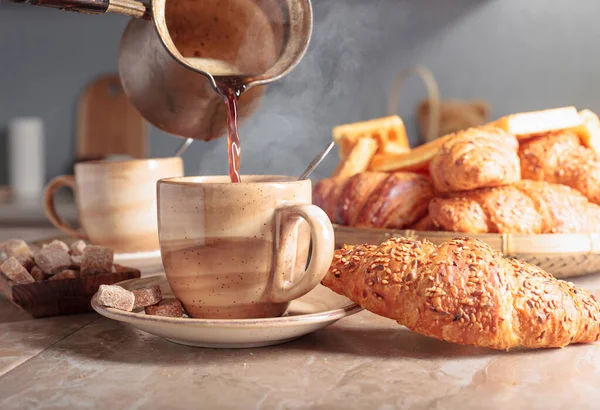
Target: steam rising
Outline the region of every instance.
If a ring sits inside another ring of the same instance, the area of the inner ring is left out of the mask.
[[[269,86],[259,110],[241,125],[242,157],[241,164],[242,174],[263,173],[290,175],[299,175],[313,158],[331,140],[331,128],[341,123],[361,120],[385,114],[386,90],[382,88],[380,79],[373,77],[370,69],[379,62],[374,59],[382,54],[377,40],[383,35],[379,27],[377,8],[379,1],[314,1],[314,28],[310,47],[301,63],[282,80]],[[212,174],[226,170],[226,142],[223,138],[201,145],[202,155],[199,173]],[[313,175],[314,180],[329,175],[337,162],[337,153],[333,150]],[[378,103],[365,105],[365,99]],[[365,33],[373,34],[365,42]]]

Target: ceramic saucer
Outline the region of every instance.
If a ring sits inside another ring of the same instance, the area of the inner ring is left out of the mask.
[[[319,286],[304,296],[292,302],[288,310],[282,317],[259,319],[246,319],[236,320],[218,319],[218,320],[148,316],[143,313],[126,312],[100,306],[92,298],[92,306],[95,311],[108,318],[127,323],[139,329],[176,343],[193,346],[215,348],[245,348],[267,346],[291,341],[330,325],[342,318],[357,313],[363,309],[348,299],[335,293],[320,284]],[[135,286],[159,284],[164,296],[173,296],[165,276],[160,275],[121,282],[119,285],[127,289]]]

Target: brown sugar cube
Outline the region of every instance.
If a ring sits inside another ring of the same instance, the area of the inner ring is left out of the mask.
[[[134,310],[139,308],[157,304],[161,301],[162,297],[161,289],[159,285],[154,285],[154,286],[136,289],[131,290],[135,297]]]
[[[53,247],[59,249],[61,249],[67,252],[69,251],[69,247],[65,242],[58,240],[54,240],[48,244],[44,244],[42,248],[44,249],[47,248]]]
[[[15,257],[10,257],[0,265],[0,269],[5,276],[16,284],[26,284],[35,282],[34,278],[30,275],[28,271],[23,267]]]
[[[112,249],[107,247],[88,245],[84,250],[81,265],[81,272],[82,276],[92,275],[111,272],[113,263],[114,253]]]
[[[36,282],[45,280],[46,276],[42,270],[37,266],[35,266],[31,269],[30,274],[34,279]]]
[[[80,266],[82,262],[83,256],[81,255],[73,255],[69,256],[71,257],[72,264],[75,266]]]
[[[0,264],[3,263],[7,258],[8,260],[8,256],[7,252],[1,249],[0,250]]]
[[[74,279],[78,277],[79,276],[79,272],[77,271],[68,269],[56,274],[49,278],[49,280],[57,280],[70,279]]]
[[[55,246],[47,247],[42,249],[36,253],[34,258],[35,264],[41,268],[44,273],[52,275],[63,271],[70,268],[72,264],[71,259],[67,252]]]
[[[100,305],[126,311],[132,311],[135,298],[133,293],[119,286],[113,285],[100,285],[99,289],[96,295],[97,301]]]
[[[70,247],[70,254],[73,256],[79,256],[83,255],[83,252],[87,245],[83,240],[78,240],[74,242],[73,242]]]
[[[29,256],[33,255],[31,250],[25,241],[18,239],[12,239],[7,241],[0,244],[0,249],[6,253],[8,257],[13,256],[27,255]]]
[[[23,267],[29,271],[35,266],[34,260],[32,256],[26,255],[20,255],[15,257]]]
[[[178,318],[183,316],[183,309],[182,305],[180,301],[174,298],[168,298],[160,301],[158,304],[145,307],[145,312],[147,315],[151,315],[169,317],[176,317]]]

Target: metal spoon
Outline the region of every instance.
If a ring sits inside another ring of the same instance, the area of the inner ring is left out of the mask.
[[[299,180],[304,180],[308,178],[311,173],[312,173],[332,149],[334,145],[334,143],[332,140],[325,148],[325,149],[318,154],[308,166],[298,179]]]
[[[177,157],[182,155],[184,153],[194,140],[195,139],[189,138],[187,138],[178,149],[173,156]]]

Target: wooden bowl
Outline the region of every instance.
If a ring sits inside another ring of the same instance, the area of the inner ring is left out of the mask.
[[[340,247],[344,244],[378,244],[392,237],[403,237],[428,240],[435,244],[439,244],[450,239],[461,237],[468,237],[480,239],[489,245],[495,250],[502,252],[506,257],[514,257],[526,262],[536,265],[558,278],[566,278],[579,276],[591,273],[600,272],[600,233],[580,234],[546,234],[532,235],[510,234],[471,234],[456,232],[448,232],[358,228],[334,225],[336,247]]]
[[[91,298],[98,290],[99,286],[103,284],[108,285],[130,279],[140,278],[141,274],[139,270],[118,265],[114,265],[117,272],[60,280],[47,280],[28,284],[10,285],[4,275],[0,275],[0,292],[15,305],[19,308],[27,312],[36,318],[83,313],[93,311],[91,304]]]

